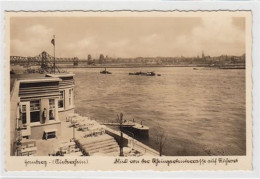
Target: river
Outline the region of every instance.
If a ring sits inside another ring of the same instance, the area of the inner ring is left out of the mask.
[[[123,113],[125,119],[141,122],[150,128],[150,138],[145,143],[158,151],[158,146],[156,142],[158,128],[162,129],[167,136],[166,142],[163,148],[163,154],[173,156],[194,156],[217,155],[246,155],[246,119],[245,96],[245,70],[224,70],[209,68],[198,68],[195,70],[190,67],[155,67],[153,68],[108,68],[112,75],[105,75],[98,73],[104,69],[94,68],[79,68],[67,69],[75,74],[75,98],[76,112],[82,115],[88,116],[98,121],[108,121],[115,120],[118,113]],[[136,72],[138,71],[153,71],[162,75],[160,76],[136,76],[128,75],[129,72]]]

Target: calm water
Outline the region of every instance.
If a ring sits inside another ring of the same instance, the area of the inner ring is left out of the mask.
[[[164,67],[160,68],[119,68],[107,69],[113,73],[112,75],[103,75],[99,73],[100,69],[68,69],[76,74],[75,79],[75,99],[76,111],[82,115],[86,115],[99,121],[108,121],[115,120],[117,114],[123,113],[125,119],[134,119],[139,122],[141,121],[150,128],[150,138],[146,143],[153,148],[159,150],[156,141],[156,131],[159,127],[163,128],[167,135],[167,143],[165,144],[163,154],[169,155],[245,155],[246,151],[246,136],[245,127],[246,123],[245,114],[245,70],[224,70],[200,68],[197,70],[187,67],[181,67],[177,68],[171,67]],[[153,71],[162,75],[154,77],[144,76],[131,76],[127,73],[138,71]]]

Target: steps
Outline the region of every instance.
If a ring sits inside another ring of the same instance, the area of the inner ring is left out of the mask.
[[[88,151],[93,150],[98,148],[102,148],[105,149],[107,147],[116,145],[117,147],[117,143],[113,143],[115,142],[111,140],[109,141],[104,141],[99,143],[99,142],[94,145],[85,145],[83,146],[88,148]]]
[[[108,135],[100,135],[102,136],[93,137],[89,137],[81,139],[78,140],[78,144],[79,143],[82,150],[83,150],[90,155],[92,155],[96,153],[100,153],[109,155],[113,155],[116,153],[120,154],[119,153],[119,146],[115,139],[112,137]]]
[[[92,155],[96,153],[101,153],[105,154],[108,153],[115,152],[119,151],[119,146],[110,146],[108,147],[107,147],[96,149],[89,150],[87,148],[86,151],[88,151],[89,155]]]

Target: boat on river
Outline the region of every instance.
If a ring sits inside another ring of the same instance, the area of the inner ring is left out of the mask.
[[[105,70],[99,72],[102,74],[112,74],[112,73],[106,70],[106,67]]]
[[[148,76],[153,76],[157,75],[153,72],[132,72],[134,73],[129,73],[129,75],[135,75]]]
[[[142,120],[140,124],[134,121],[133,119],[133,121],[127,120],[123,120],[121,124],[117,121],[118,122],[108,122],[102,123],[102,125],[111,126],[116,126],[120,127],[121,126],[124,131],[129,132],[135,136],[140,137],[149,137],[149,127],[144,125],[143,124]]]

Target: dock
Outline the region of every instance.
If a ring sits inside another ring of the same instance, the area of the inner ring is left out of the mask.
[[[148,137],[149,135],[149,127],[142,124],[137,123],[132,121],[126,121],[121,124],[121,127],[128,132],[132,133],[136,136],[141,137]],[[111,126],[118,126],[119,128],[120,124],[119,122],[105,122],[107,123],[102,123],[102,125]]]
[[[102,125],[113,126],[120,126],[120,123],[116,122],[109,122],[111,123],[108,122],[106,123],[102,123]],[[135,123],[131,122],[125,122],[127,123],[122,123],[121,127],[122,126],[123,127],[132,127],[136,125]]]

